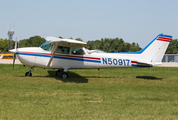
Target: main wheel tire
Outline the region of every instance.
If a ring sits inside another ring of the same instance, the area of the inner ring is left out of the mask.
[[[61,72],[61,70],[57,70],[59,71],[56,71],[56,75],[59,76],[60,76]]]
[[[30,72],[31,73],[27,72],[26,71],[25,76],[30,77],[32,76],[32,73]]]
[[[66,72],[62,72],[60,76],[60,77],[64,79],[68,78],[68,73]]]

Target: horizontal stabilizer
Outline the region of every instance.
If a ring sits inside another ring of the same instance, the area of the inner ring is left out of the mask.
[[[133,61],[131,61],[131,65],[134,67],[152,67],[152,64],[147,63],[143,62]]]

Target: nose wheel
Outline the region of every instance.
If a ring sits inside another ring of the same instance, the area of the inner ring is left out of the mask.
[[[31,69],[34,69],[31,67],[29,71],[25,73],[26,78],[27,77],[31,77],[32,76]]]
[[[31,77],[32,75],[32,73],[30,72],[26,72],[25,75],[27,77]]]
[[[56,73],[56,75],[64,79],[68,78],[68,74],[66,70],[65,72],[64,69],[59,69]]]

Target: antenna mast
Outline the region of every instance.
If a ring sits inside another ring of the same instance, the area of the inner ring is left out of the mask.
[[[12,42],[13,36],[15,32],[12,30],[11,32],[9,29],[7,34],[9,37],[9,50],[12,49],[13,45]]]

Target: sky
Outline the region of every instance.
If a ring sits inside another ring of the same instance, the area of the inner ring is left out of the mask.
[[[137,43],[143,48],[150,42],[159,34],[162,33],[173,36],[173,39],[178,39],[178,0],[0,0],[0,38],[8,38],[7,34],[8,30],[14,30],[15,32],[13,39],[17,36],[17,39],[20,40],[27,39],[33,36],[38,35],[44,38],[48,36],[52,36],[57,37],[61,36],[64,38],[69,38],[71,37],[84,39],[82,40],[86,42],[90,40],[99,40],[102,38],[122,38],[126,42],[132,43],[133,42]]]

